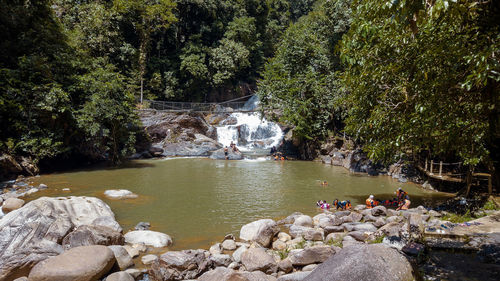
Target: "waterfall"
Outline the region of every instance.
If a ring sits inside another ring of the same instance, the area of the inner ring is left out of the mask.
[[[282,130],[278,125],[263,118],[259,112],[251,112],[247,113],[233,113],[221,123],[226,125],[217,126],[218,143],[219,142],[225,146],[229,146],[231,142],[235,143],[238,148],[243,151],[249,151],[257,149],[268,149],[274,146],[278,146],[283,136]],[[244,110],[252,110],[258,107],[259,101],[256,95],[254,96],[246,102],[244,106]]]

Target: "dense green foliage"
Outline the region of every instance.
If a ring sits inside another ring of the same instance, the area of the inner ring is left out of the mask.
[[[405,155],[410,156],[423,153],[432,158],[460,160],[473,166],[482,165],[492,171],[498,170],[500,134],[499,122],[500,62],[500,11],[498,2],[457,0],[415,1],[400,0],[383,2],[364,0],[343,1],[332,0],[322,2],[309,14],[287,29],[274,57],[266,65],[260,85],[259,92],[266,109],[276,109],[275,114],[278,119],[296,127],[296,134],[310,138],[323,138],[328,128],[325,124],[336,118],[343,120],[345,131],[360,142],[371,158],[389,163]]]
[[[0,17],[0,33],[2,34],[0,64],[0,152],[29,156],[35,161],[79,155],[89,159],[100,159],[107,158],[116,162],[129,151],[134,142],[135,115],[133,111],[133,98],[127,88],[124,77],[115,70],[114,66],[101,59],[73,46],[67,36],[66,31],[55,16],[49,1],[10,1],[2,5]],[[89,44],[96,43],[89,39]]]

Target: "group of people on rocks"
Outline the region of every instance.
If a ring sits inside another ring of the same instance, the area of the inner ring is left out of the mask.
[[[410,206],[411,202],[408,193],[401,189],[403,188],[398,188],[395,193],[396,193],[396,197],[390,200],[380,200],[374,199],[374,195],[370,195],[366,200],[366,208],[370,209],[380,205],[387,207],[396,207],[396,210],[408,210]],[[320,200],[316,202],[316,206],[324,210],[329,210],[334,207],[337,210],[351,210],[352,206],[349,200],[340,201],[336,198],[331,205],[325,200]]]
[[[410,206],[411,202],[408,193],[403,190],[401,189],[403,188],[398,188],[395,193],[396,197],[390,200],[380,200],[374,199],[374,195],[370,195],[366,200],[366,207],[369,208],[374,208],[375,206],[382,205],[388,207],[394,207],[398,208],[395,210],[408,210]]]
[[[232,143],[232,140],[228,149],[228,146],[225,146],[224,149],[225,159],[228,160],[229,158],[228,154],[229,150],[229,148],[233,151],[234,152],[239,152],[239,150],[233,142]]]
[[[270,155],[272,156],[275,161],[282,160],[280,161],[288,160],[287,157],[274,146],[273,146],[270,151]]]

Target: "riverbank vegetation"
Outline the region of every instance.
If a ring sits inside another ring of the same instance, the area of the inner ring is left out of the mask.
[[[0,152],[12,155],[23,155],[50,166],[57,160],[78,157],[95,160],[106,159],[118,162],[132,151],[137,127],[134,105],[141,99],[185,101],[221,101],[256,91],[260,97],[263,111],[269,116],[294,128],[294,134],[305,141],[318,143],[339,132],[349,135],[368,152],[371,159],[386,163],[417,156],[454,162],[462,162],[469,172],[476,167],[495,174],[495,186],[499,183],[500,134],[499,115],[500,48],[499,5],[496,1],[447,0],[423,1],[315,0],[265,0],[224,1],[164,0],[103,1],[44,0],[35,2],[11,1],[2,6],[0,16],[1,46],[3,51],[0,55]]]

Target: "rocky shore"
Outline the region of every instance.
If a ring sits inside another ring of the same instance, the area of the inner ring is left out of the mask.
[[[141,222],[134,230],[124,233],[109,206],[99,199],[92,197],[43,197],[23,205],[11,207],[4,201],[2,208],[6,214],[0,221],[0,280],[203,280],[263,280],[293,281],[298,280],[410,280],[422,278],[422,267],[430,265],[422,258],[437,248],[471,252],[481,258],[483,263],[492,268],[493,275],[500,266],[500,211],[492,212],[487,216],[468,224],[456,224],[440,219],[446,213],[429,210],[421,206],[405,211],[396,211],[380,206],[370,209],[358,204],[352,211],[322,212],[312,217],[297,212],[281,220],[263,219],[243,225],[237,238],[229,233],[223,240],[207,249],[195,249],[169,252],[168,246],[175,242],[169,235],[148,230],[149,224]]]

